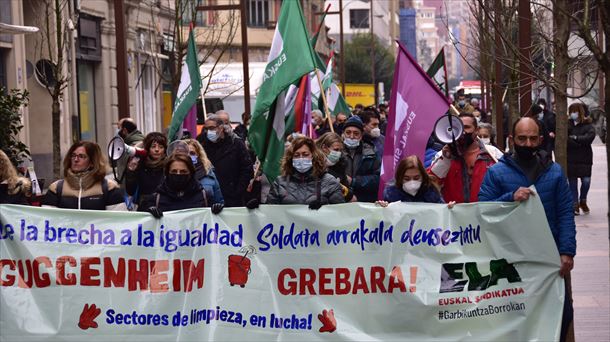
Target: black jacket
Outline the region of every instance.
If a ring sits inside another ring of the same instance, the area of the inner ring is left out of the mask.
[[[154,206],[158,207],[161,211],[170,211],[194,208],[208,207],[211,199],[211,194],[203,190],[197,180],[193,177],[184,191],[179,192],[173,189],[164,181],[159,187],[155,193],[145,199],[142,203],[142,209],[144,210]]]
[[[595,130],[589,119],[584,122],[576,125],[570,120],[568,128],[567,160],[568,164],[567,171],[569,177],[590,177],[593,163],[593,154],[591,145],[595,137]]]
[[[136,202],[139,206],[137,211],[144,211],[146,208],[142,206],[142,202],[152,195],[163,181],[164,177],[163,171],[163,166],[161,165],[155,168],[150,168],[146,166],[146,159],[141,159],[135,171],[126,170],[125,186],[127,194],[131,196],[135,196],[137,191],[137,197]]]
[[[202,144],[209,159],[214,167],[224,199],[226,207],[237,207],[244,206],[244,198],[248,184],[253,175],[253,164],[243,140],[233,134],[227,135],[222,139],[214,143],[208,140],[204,133],[196,138]]]

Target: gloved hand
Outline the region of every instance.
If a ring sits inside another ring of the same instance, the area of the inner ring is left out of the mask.
[[[246,207],[249,209],[255,209],[259,208],[260,205],[260,201],[257,199],[255,198],[250,200],[246,203]]]
[[[163,215],[163,214],[162,210],[155,206],[154,206],[147,208],[147,212],[148,212],[154,216],[155,218],[160,219]]]
[[[223,210],[224,206],[224,204],[222,203],[213,203],[211,207],[211,212],[216,215],[217,214],[218,214]]]
[[[309,209],[313,210],[317,210],[321,208],[322,204],[322,202],[321,201],[316,199],[317,200],[312,201],[309,205]]]

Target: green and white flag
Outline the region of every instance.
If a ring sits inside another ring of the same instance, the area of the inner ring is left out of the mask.
[[[448,85],[446,65],[445,60],[444,49],[443,47],[426,72],[428,76],[432,79],[442,92],[448,97]]]
[[[262,83],[258,93],[248,137],[251,145],[262,164],[263,173],[272,181],[279,175],[280,161],[284,151],[286,112],[286,103],[290,103],[289,98],[286,93],[287,88],[301,77],[315,68],[314,54],[308,35],[299,1],[283,1],[269,56]]]
[[[340,113],[342,113],[349,117],[351,115],[351,111],[348,104],[346,102],[341,93],[341,91],[335,83],[332,83],[327,92],[327,98],[329,109],[333,118]]]
[[[187,53],[182,65],[182,70],[180,82],[175,101],[173,110],[173,114],[168,133],[168,137],[170,141],[177,139],[177,133],[190,110],[196,102],[201,90],[201,80],[197,58],[197,52],[192,28],[189,33],[187,47]]]

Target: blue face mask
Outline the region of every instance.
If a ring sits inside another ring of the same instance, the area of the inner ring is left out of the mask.
[[[539,113],[537,116],[538,120],[541,121],[543,120],[544,115],[543,113]]]
[[[578,119],[579,114],[576,112],[574,112],[570,114],[570,119],[571,119],[576,122]]]
[[[358,139],[345,138],[344,141],[344,142],[347,147],[352,149],[358,147],[360,143],[360,140]]]
[[[193,164],[194,165],[198,164],[197,163],[197,156],[195,156],[191,155],[190,157]]]
[[[465,105],[465,100],[460,100],[459,99],[458,104],[460,107],[464,107]]]
[[[218,133],[214,130],[208,130],[206,135],[209,141],[210,140],[212,142],[216,142],[218,139]]]
[[[292,160],[292,164],[296,171],[300,173],[304,173],[308,171],[312,168],[312,159],[306,158],[298,158]]]

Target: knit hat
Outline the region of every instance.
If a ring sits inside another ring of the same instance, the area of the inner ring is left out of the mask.
[[[355,127],[363,131],[363,123],[361,119],[356,115],[352,115],[346,122],[344,125],[344,130],[348,128],[349,127]]]

